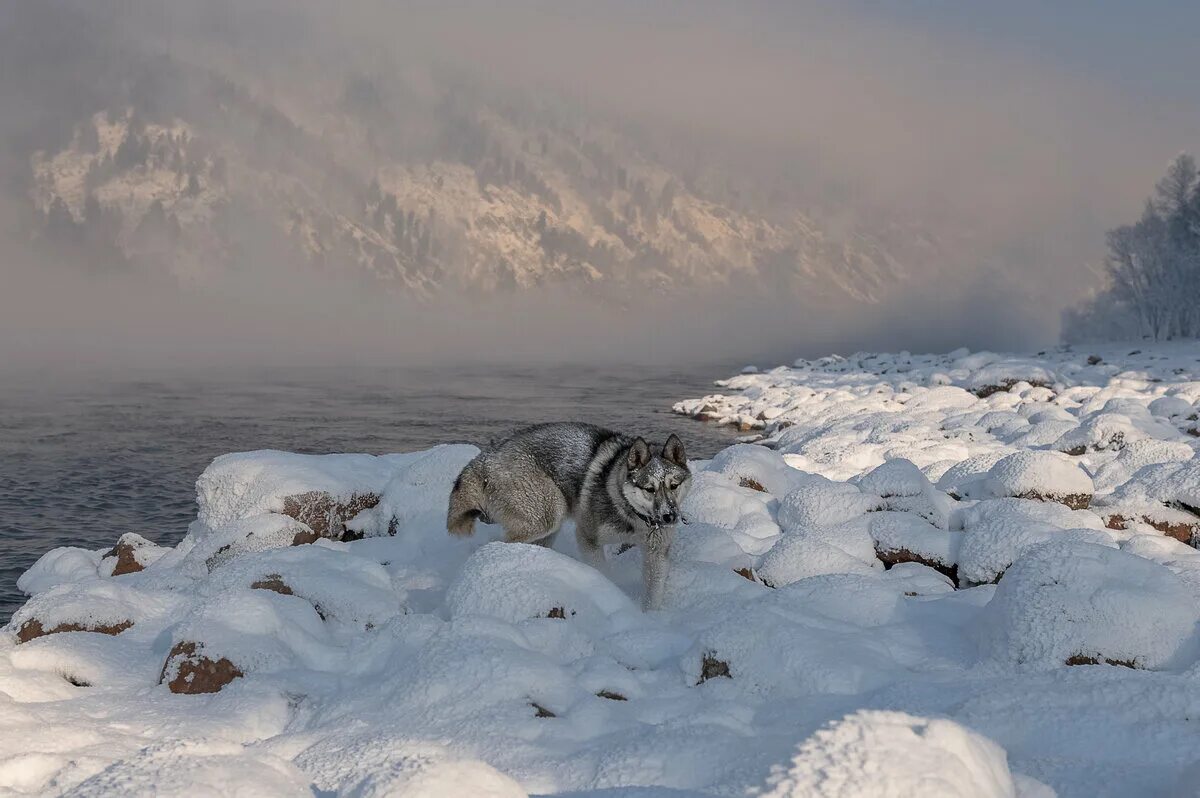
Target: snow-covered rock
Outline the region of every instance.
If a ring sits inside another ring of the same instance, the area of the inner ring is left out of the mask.
[[[947,719],[918,717],[898,712],[864,711],[847,717],[819,731],[799,746],[789,765],[776,768],[760,795],[764,798],[846,798],[857,796],[887,796],[891,798],[957,798],[964,795],[980,798],[1016,798],[1019,794],[1002,747],[985,737]]]
[[[1193,595],[1172,571],[1152,561],[1124,552],[1092,544],[1061,542],[1035,547],[1010,567],[1000,581],[996,595],[983,611],[979,633],[984,654],[998,662],[1044,668],[1072,664],[1110,663],[1150,669],[1183,665],[1195,659],[1196,633],[1200,610]]]

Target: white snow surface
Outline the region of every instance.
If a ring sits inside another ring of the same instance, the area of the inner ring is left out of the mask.
[[[1142,345],[1025,356],[982,353],[859,355],[742,374],[722,384],[737,393],[680,403],[680,410],[757,424],[768,446],[737,445],[697,463],[671,558],[664,610],[640,611],[640,552],[613,552],[599,571],[579,562],[569,527],[552,548],[499,542],[501,530],[484,524],[465,541],[444,532],[445,501],[458,471],[478,450],[462,444],[382,457],[251,452],[219,457],[197,482],[198,516],[179,545],[165,549],[132,535],[121,539],[143,570],[114,576],[109,550],[55,549],[18,581],[30,599],[0,635],[0,795],[265,795],[697,798],[708,796],[1080,796],[1195,795],[1200,739],[1200,553],[1150,523],[1189,524],[1200,501],[1195,434],[1200,346]],[[291,544],[309,526],[283,514],[285,497],[311,493],[342,503],[367,494],[379,500],[343,524],[358,540]],[[212,694],[174,694],[165,685],[183,671],[167,653],[188,642],[212,661],[225,657],[242,674]],[[1091,494],[1088,509],[1069,509],[1054,496]],[[37,622],[48,634],[19,642]]]

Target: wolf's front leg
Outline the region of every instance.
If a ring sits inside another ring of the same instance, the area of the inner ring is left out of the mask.
[[[643,592],[642,605],[644,610],[656,610],[662,608],[669,565],[669,556],[672,534],[672,530],[665,529],[651,536],[642,547],[643,553]]]
[[[602,544],[599,541],[597,531],[590,526],[583,522],[576,522],[576,537],[579,551],[583,561],[592,567],[603,572],[606,563]]]

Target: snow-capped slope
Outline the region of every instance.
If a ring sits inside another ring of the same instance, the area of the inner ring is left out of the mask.
[[[822,211],[783,200],[712,190],[712,181],[677,172],[633,136],[618,133],[606,119],[558,111],[522,97],[500,96],[446,79],[390,99],[376,81],[355,75],[302,93],[249,89],[225,74],[169,61],[146,87],[114,92],[111,103],[89,109],[56,137],[63,143],[30,151],[30,200],[43,218],[46,238],[70,244],[86,241],[82,259],[98,261],[98,251],[186,280],[214,279],[226,271],[259,268],[264,259],[296,270],[306,264],[349,281],[369,274],[409,294],[423,295],[449,288],[486,292],[559,284],[600,296],[627,297],[630,289],[719,288],[876,302],[938,259],[928,235],[889,222],[874,236],[869,225],[846,225],[846,209],[832,209],[840,218],[836,225],[821,222]],[[418,133],[394,117],[420,120]]]

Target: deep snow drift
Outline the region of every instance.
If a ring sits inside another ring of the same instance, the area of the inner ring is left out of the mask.
[[[1200,552],[1188,545],[1200,521],[1199,347],[1163,346],[1015,357],[986,354],[831,358],[723,381],[735,393],[679,403],[676,410],[761,431],[766,446],[739,444],[693,466],[695,483],[675,545],[664,612],[639,612],[639,552],[612,553],[604,574],[577,562],[568,534],[555,550],[494,542],[500,530],[484,526],[473,540],[452,539],[443,529],[446,498],[458,470],[477,450],[459,445],[385,457],[254,452],[219,457],[197,481],[198,516],[180,545],[168,549],[128,534],[111,550],[57,549],[46,554],[18,583],[32,597],[0,636],[0,794],[188,794],[415,796],[603,795],[608,796],[1111,796],[1200,794]]]

